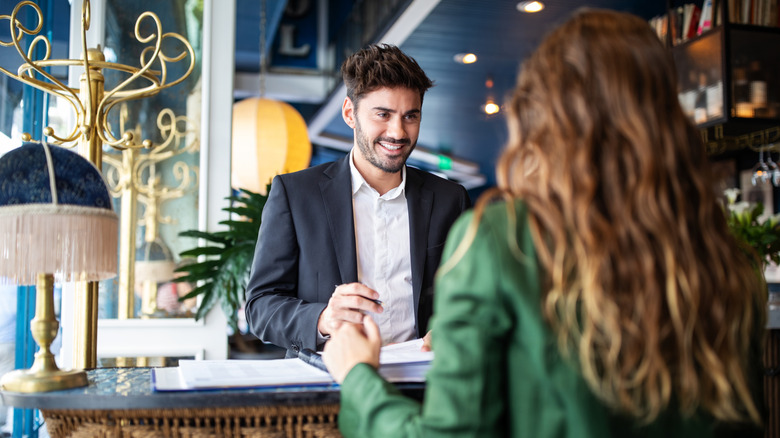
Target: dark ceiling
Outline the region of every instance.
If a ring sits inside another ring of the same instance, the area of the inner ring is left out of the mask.
[[[435,6],[399,46],[416,60],[436,84],[424,98],[422,125],[418,145],[433,152],[439,152],[475,163],[489,186],[494,183],[493,165],[506,139],[506,129],[502,114],[487,116],[480,110],[490,92],[499,104],[511,89],[520,63],[538,44],[544,34],[579,7],[609,8],[633,13],[647,19],[662,13],[665,8],[666,1],[632,0],[628,1],[612,0],[548,0],[544,9],[535,15],[518,12],[515,0],[440,0]],[[311,133],[345,138],[351,145],[351,133],[332,104],[327,112],[319,105],[307,105],[297,105],[309,122],[315,117],[320,118],[316,132]],[[258,28],[242,29],[251,25],[252,0],[238,0],[237,47],[237,58],[245,61],[252,59],[253,53],[241,52],[240,40],[246,31],[259,36]],[[454,62],[453,55],[464,52],[472,52],[478,55],[478,61],[470,66]],[[415,3],[429,3],[433,0],[403,1],[399,8],[413,7]],[[328,97],[338,102],[338,109],[344,95],[337,92]],[[493,79],[494,87],[489,91],[484,84],[489,76]],[[260,64],[255,43],[254,65]],[[328,156],[324,149],[318,147],[319,154]],[[328,26],[344,25],[342,21]],[[237,73],[242,69],[237,64]]]

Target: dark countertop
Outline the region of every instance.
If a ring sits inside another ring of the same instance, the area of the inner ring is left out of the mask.
[[[147,409],[164,408],[196,408],[273,405],[278,404],[290,405],[331,404],[339,402],[339,387],[335,385],[213,390],[168,392],[156,392],[152,389],[151,372],[152,368],[100,368],[87,371],[88,386],[66,390],[34,393],[24,393],[0,391],[0,398],[5,405],[21,408],[30,408],[56,410],[68,409],[85,410]]]
[[[336,404],[340,401],[339,385],[317,386],[296,386],[261,388],[187,391],[169,392],[156,392],[152,389],[151,368],[100,368],[87,371],[88,386],[59,391],[32,393],[24,393],[0,391],[0,397],[4,405],[20,408],[32,408],[46,410],[104,410],[178,408],[201,408],[246,406]],[[425,384],[410,383],[397,385],[402,392],[421,401]]]

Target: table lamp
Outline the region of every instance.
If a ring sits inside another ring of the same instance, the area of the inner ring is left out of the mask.
[[[0,276],[20,285],[36,284],[36,311],[31,323],[31,333],[40,348],[30,369],[13,371],[3,376],[0,385],[6,391],[29,393],[59,390],[87,385],[86,373],[82,370],[59,370],[50,348],[60,326],[54,314],[53,291],[54,281],[95,281],[117,276],[117,236],[118,218],[112,208],[111,199],[101,172],[85,158],[65,148],[38,143],[27,142],[0,157]]]

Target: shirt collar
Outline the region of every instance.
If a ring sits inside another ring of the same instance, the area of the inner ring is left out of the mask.
[[[349,163],[351,175],[352,189],[352,194],[353,196],[364,186],[371,191],[375,193],[379,193],[367,183],[354,164],[354,149],[351,149],[349,156]],[[402,178],[400,185],[392,189],[385,194],[382,198],[389,199],[395,198],[405,192],[406,174],[406,166],[404,165],[401,170]]]

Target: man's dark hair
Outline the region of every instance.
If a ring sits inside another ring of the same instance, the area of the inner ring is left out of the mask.
[[[414,59],[403,53],[398,47],[387,44],[372,44],[354,53],[345,60],[341,67],[341,72],[348,96],[356,107],[362,96],[377,89],[385,87],[391,88],[404,87],[418,91],[422,102],[424,94],[433,84]]]

